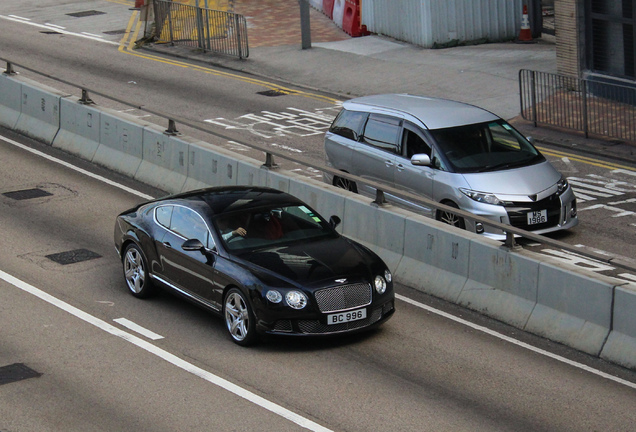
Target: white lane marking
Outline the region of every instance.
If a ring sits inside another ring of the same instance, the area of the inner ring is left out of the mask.
[[[20,20],[27,21],[31,21],[31,19],[30,18],[22,17],[14,15],[9,15],[9,17]]]
[[[24,145],[8,138],[4,136],[0,135],[0,139],[8,143],[39,156],[73,170],[120,189],[132,194],[148,200],[155,199],[151,195],[144,194],[126,186],[80,168],[42,152]]]
[[[81,32],[81,34],[97,38],[103,38],[103,36],[90,33],[86,32]]]
[[[147,338],[152,340],[156,340],[163,339],[164,337],[145,328],[125,318],[119,318],[112,320],[115,322]]]
[[[0,269],[0,279],[24,291],[37,297],[62,310],[104,331],[120,338],[172,364],[177,367],[236,395],[309,430],[319,432],[332,432],[332,431],[275,403],[270,401],[188,362],[132,334],[126,332],[63,301],[5,272]]]
[[[62,26],[50,23],[45,23],[46,26],[53,27],[57,29],[65,30],[66,28]]]
[[[544,350],[539,349],[481,326],[476,325],[467,321],[400,295],[396,295],[396,298],[418,307],[447,318],[475,329],[507,341],[511,343],[528,349],[532,351],[546,356],[597,375],[627,386],[636,389],[636,384],[621,379],[581,364],[577,363],[556,355]],[[19,147],[27,150],[60,164],[76,170],[97,179],[103,179],[106,183],[125,190],[140,196],[145,196],[145,195],[111,181],[100,176],[97,176],[79,168],[74,167],[66,162],[60,161],[50,156],[36,150],[30,148],[0,135],[6,141]],[[319,429],[325,431],[328,429]],[[0,274],[5,272],[0,271]]]
[[[485,327],[473,323],[463,319],[416,301],[402,295],[396,294],[396,298],[412,305],[474,329],[523,348],[566,364],[620,384],[636,389],[636,384],[603,372],[580,363],[576,362],[542,349],[533,346],[502,334]]]
[[[24,18],[15,17],[10,15],[8,16],[0,15],[0,19],[3,19],[23,24],[26,24],[40,28],[56,31],[66,35],[75,36],[96,41],[106,43],[117,46],[119,46],[119,42],[111,41],[98,37],[91,36],[79,33],[72,32],[65,30],[59,26],[52,25],[48,24],[41,24],[35,23],[28,21]]]

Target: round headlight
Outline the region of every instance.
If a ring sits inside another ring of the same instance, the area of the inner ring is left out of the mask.
[[[375,279],[374,283],[376,291],[380,294],[382,294],[386,291],[386,287],[387,287],[385,279],[381,276],[379,276],[379,275],[375,277]]]
[[[392,276],[391,272],[387,269],[386,268],[384,275],[385,280],[390,283],[392,280]]]
[[[300,309],[304,308],[307,304],[307,298],[305,294],[299,291],[290,291],[285,296],[287,304],[291,307],[295,309]]]
[[[278,291],[274,290],[270,290],[266,293],[266,297],[270,302],[275,303],[280,303],[282,300],[282,296]]]

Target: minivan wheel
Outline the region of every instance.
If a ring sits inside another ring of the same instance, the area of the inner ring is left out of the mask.
[[[454,226],[461,229],[465,229],[465,222],[463,218],[449,211],[437,210],[436,215],[436,220],[440,221],[449,225]],[[442,202],[447,206],[459,209],[459,207],[455,203],[451,202]]]
[[[335,176],[333,182],[334,186],[356,193],[358,192],[356,183],[347,179]]]

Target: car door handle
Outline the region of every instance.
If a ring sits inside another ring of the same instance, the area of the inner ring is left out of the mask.
[[[394,165],[392,161],[390,160],[385,160],[385,163],[387,167],[390,167]]]
[[[398,171],[402,171],[406,168],[405,167],[404,165],[400,163],[401,164],[398,164],[396,168],[397,168]]]
[[[171,244],[168,242],[163,242],[164,246],[169,249],[172,248]]]

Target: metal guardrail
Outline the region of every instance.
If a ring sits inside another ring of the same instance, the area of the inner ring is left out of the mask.
[[[242,59],[249,57],[249,51],[247,33],[247,23],[245,17],[235,13],[202,8],[181,3],[163,0],[154,0],[155,26],[155,43],[167,43],[191,46],[203,50],[237,57]]]
[[[373,204],[383,206],[385,192],[420,205],[434,209],[451,212],[465,219],[502,230],[506,235],[506,240],[501,246],[513,249],[519,247],[515,241],[515,236],[523,237],[530,240],[566,251],[636,273],[636,267],[632,263],[621,258],[586,250],[572,246],[563,242],[504,224],[452,207],[431,200],[397,188],[370,181],[366,179],[340,171],[298,156],[291,156],[281,151],[251,143],[238,141],[233,137],[226,136],[210,128],[182,118],[147,108],[142,104],[119,99],[50,75],[0,57],[0,62],[6,62],[6,69],[3,73],[8,75],[16,74],[15,66],[25,70],[80,90],[82,96],[79,102],[91,104],[95,103],[89,94],[97,95],[104,98],[139,110],[167,120],[168,125],[164,133],[171,135],[178,134],[177,123],[227,141],[233,141],[255,150],[263,152],[265,157],[263,167],[270,169],[276,169],[275,157],[287,160],[326,173],[339,176],[357,183],[370,186],[376,190],[376,198]]]
[[[538,123],[584,132],[586,139],[590,134],[620,139],[636,143],[636,88],[590,80],[524,69],[519,71],[519,80],[522,118],[534,122],[536,127]]]

